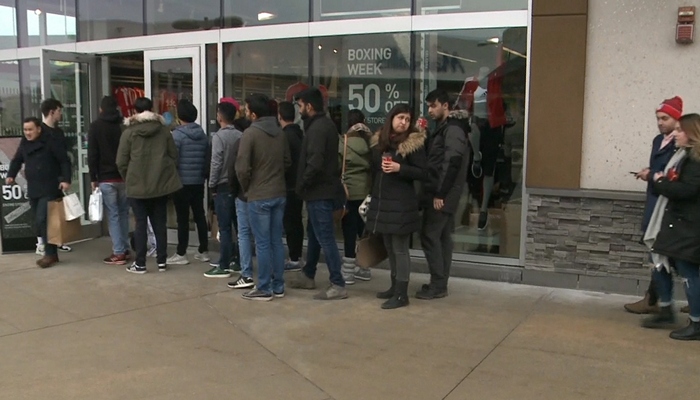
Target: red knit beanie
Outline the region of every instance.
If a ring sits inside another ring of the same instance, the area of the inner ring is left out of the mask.
[[[681,118],[683,111],[683,100],[677,96],[670,99],[664,100],[660,106],[655,111],[664,113],[668,115],[673,119],[678,120]]]

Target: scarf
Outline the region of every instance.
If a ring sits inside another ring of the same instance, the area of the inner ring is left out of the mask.
[[[647,247],[651,250],[661,229],[663,219],[669,200],[665,196],[660,195],[654,208],[653,213],[646,231],[643,240]],[[664,170],[664,175],[671,169],[676,167],[684,160],[688,153],[687,149],[681,148],[676,151]],[[668,257],[652,252],[650,252],[654,267],[660,270],[663,268],[670,273],[670,263]]]

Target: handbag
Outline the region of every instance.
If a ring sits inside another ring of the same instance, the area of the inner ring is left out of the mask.
[[[63,204],[65,211],[65,215],[66,221],[72,221],[80,218],[86,213],[76,193],[68,194],[67,195],[64,191]]]
[[[342,163],[341,180],[342,187],[343,189],[344,199],[342,202],[342,207],[335,210],[333,214],[334,220],[340,222],[348,213],[347,204],[347,200],[349,196],[349,191],[345,182],[346,167],[347,153],[347,145],[348,139],[347,134],[344,137],[344,146]]]
[[[88,207],[89,220],[92,222],[101,222],[103,219],[103,202],[102,194],[99,188],[96,188],[90,196],[89,201],[89,209]]]
[[[365,269],[374,267],[384,261],[388,256],[388,254],[381,234],[371,233],[365,233],[362,238],[360,238],[357,244],[356,255],[356,265]]]

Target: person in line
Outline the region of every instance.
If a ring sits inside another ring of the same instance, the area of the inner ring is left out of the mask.
[[[357,109],[348,111],[348,130],[339,144],[339,163],[345,158],[345,174],[341,177],[347,189],[347,213],[341,221],[344,241],[344,252],[342,272],[346,285],[351,285],[355,283],[355,279],[366,281],[371,280],[371,273],[370,269],[356,267],[356,246],[357,240],[363,233],[365,229],[365,224],[359,212],[360,207],[371,189],[370,168],[371,155],[370,147],[371,131],[365,124],[365,115]]]
[[[103,260],[107,265],[125,265],[129,260],[129,205],[126,193],[126,186],[116,164],[117,152],[123,128],[123,119],[118,109],[118,104],[115,98],[110,96],[105,96],[101,101],[99,111],[99,117],[91,123],[88,132],[88,161],[92,190],[99,189],[102,194],[103,205],[108,224],[108,228],[112,243],[112,254]]]
[[[135,217],[136,225],[134,234],[136,251],[135,262],[127,268],[127,272],[144,275],[147,271],[146,264],[147,242],[147,219],[151,222],[156,238],[158,271],[163,272],[167,270],[167,197],[183,188],[177,170],[177,150],[172,135],[163,118],[152,111],[153,103],[149,98],[142,97],[133,102],[136,113],[125,121],[126,128],[121,137],[118,150],[116,163],[121,176],[125,178],[127,195]]]
[[[234,250],[239,246],[234,246],[233,239],[233,230],[235,211],[234,198],[231,192],[229,172],[232,162],[231,156],[234,144],[241,138],[242,134],[233,124],[238,112],[237,102],[229,98],[223,98],[217,106],[217,121],[222,128],[212,135],[211,161],[209,183],[209,187],[214,197],[215,211],[218,223],[220,247],[220,256],[218,261],[210,264],[211,269],[204,273],[205,278],[230,278],[233,270],[229,267],[234,256]]]
[[[664,100],[656,110],[656,120],[659,133],[654,137],[648,167],[638,172],[634,177],[647,182],[646,201],[642,224],[642,232],[646,232],[653,212],[659,196],[653,190],[653,176],[659,172],[663,172],[676,149],[674,136],[674,132],[682,115],[683,107],[683,100],[677,96],[670,99]],[[643,314],[658,313],[658,295],[655,283],[651,281],[643,299],[636,302],[624,305],[625,310],[634,314]]]
[[[430,300],[448,296],[448,281],[451,267],[454,244],[452,236],[455,226],[455,216],[467,177],[470,149],[467,135],[469,131],[469,117],[467,112],[450,111],[450,99],[448,93],[440,88],[429,93],[426,98],[430,117],[436,122],[437,126],[428,143],[428,166],[430,178],[423,191],[423,214],[421,234],[421,243],[430,271],[430,283],[424,286],[415,296],[419,299]]]
[[[327,289],[315,295],[314,299],[323,300],[346,299],[348,296],[341,270],[342,266],[340,255],[335,239],[333,214],[339,195],[343,192],[339,169],[337,151],[339,144],[339,134],[334,123],[324,111],[324,100],[320,89],[312,87],[301,92],[296,95],[300,113],[304,121],[305,134],[302,143],[296,186],[296,191],[305,202],[308,216],[307,229],[308,242],[306,263],[292,284],[292,288],[311,290],[316,289],[315,280],[321,250],[322,248],[330,275],[330,284]]]
[[[302,217],[303,205],[303,201],[299,195],[295,192],[299,162],[303,138],[303,132],[300,126],[294,122],[296,114],[294,104],[290,102],[284,101],[279,103],[278,112],[278,120],[287,138],[289,144],[292,163],[286,174],[287,192],[287,199],[284,220],[284,227],[287,243],[289,258],[285,265],[285,271],[292,272],[301,270],[301,259],[303,246],[304,232],[304,227]]]
[[[278,124],[276,111],[271,99],[261,94],[254,94],[245,99],[247,117],[253,122],[240,141],[240,145],[235,164],[236,173],[241,189],[248,201],[248,216],[255,240],[258,263],[258,285],[251,290],[243,294],[243,298],[250,300],[269,301],[274,297],[281,298],[285,296],[284,277],[284,248],[282,238],[284,213],[287,195],[285,174],[292,162],[286,136]]]
[[[42,115],[42,123],[41,127],[44,134],[49,134],[55,137],[61,141],[68,152],[68,147],[64,131],[58,125],[62,118],[63,106],[61,102],[53,98],[49,98],[41,102],[40,108]],[[41,238],[37,238],[37,255],[43,255],[44,243]],[[58,250],[62,252],[71,252],[72,248],[65,244],[58,245]],[[63,178],[68,180],[72,180],[72,170],[71,172],[71,176]]]
[[[675,267],[683,279],[683,285],[689,305],[689,323],[686,327],[672,331],[670,337],[677,340],[700,340],[700,223],[700,145],[700,114],[687,114],[679,119],[679,129],[674,133],[678,149],[663,172],[655,172],[651,179],[653,192],[660,196],[654,209],[644,240],[650,248],[655,265],[653,280],[659,296],[659,313],[646,318],[642,325],[647,328],[673,328],[677,322],[673,306],[673,278],[671,274],[671,266]]]
[[[6,180],[7,185],[15,185],[17,176],[24,164],[27,184],[27,193],[37,232],[37,236],[45,243],[45,254],[35,263],[41,268],[49,268],[59,262],[56,245],[48,243],[47,237],[48,203],[62,196],[62,192],[70,189],[71,166],[63,141],[42,131],[41,122],[38,118],[30,117],[23,120],[24,136],[21,141],[16,153],[11,161]]]
[[[178,243],[176,253],[167,260],[168,265],[186,265],[190,263],[186,253],[189,244],[189,217],[191,208],[198,235],[199,243],[198,250],[194,257],[198,261],[209,262],[208,247],[208,230],[204,208],[204,201],[208,144],[208,137],[200,125],[196,123],[198,112],[195,106],[188,99],[180,99],[177,105],[177,112],[180,123],[172,133],[174,141],[178,151],[178,172],[183,188],[172,196],[177,218]]]
[[[402,103],[394,106],[388,114],[383,127],[372,137],[372,165],[373,181],[372,196],[367,215],[367,229],[373,233],[381,234],[388,254],[391,270],[391,288],[377,294],[377,298],[388,300],[380,306],[384,309],[393,309],[410,305],[407,292],[410,276],[410,263],[409,246],[411,235],[419,230],[421,224],[418,198],[416,194],[415,183],[428,181],[427,158],[425,147],[426,134],[415,127],[413,112],[410,106]]]

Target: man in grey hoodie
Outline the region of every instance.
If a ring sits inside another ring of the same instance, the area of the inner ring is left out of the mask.
[[[242,295],[247,300],[269,301],[274,297],[281,298],[285,295],[284,276],[285,252],[282,241],[283,223],[287,192],[286,187],[285,173],[292,163],[291,155],[286,136],[278,124],[276,117],[273,113],[272,100],[261,94],[255,94],[246,98],[246,115],[253,122],[242,137],[235,164],[235,168],[241,189],[247,198],[250,224],[254,235],[258,260],[258,286]]]
[[[214,202],[220,237],[220,257],[218,262],[210,264],[212,268],[203,275],[210,278],[230,278],[231,274],[229,267],[233,251],[233,232],[232,228],[234,215],[234,199],[232,195],[228,176],[229,166],[232,161],[232,149],[234,145],[241,138],[242,133],[233,126],[233,122],[236,118],[237,109],[232,102],[223,99],[217,106],[217,121],[222,128],[212,136],[211,155],[211,164],[209,180],[209,187],[214,197]]]
[[[178,242],[176,254],[170,257],[166,263],[170,265],[185,265],[189,263],[186,253],[189,242],[189,213],[191,208],[199,239],[199,247],[194,259],[204,262],[209,262],[208,249],[208,231],[204,208],[204,184],[206,179],[208,142],[208,137],[200,125],[196,123],[198,112],[195,106],[189,100],[181,99],[177,105],[178,119],[182,122],[173,132],[173,138],[178,150],[178,171],[183,188],[174,194],[173,198],[177,219]]]

